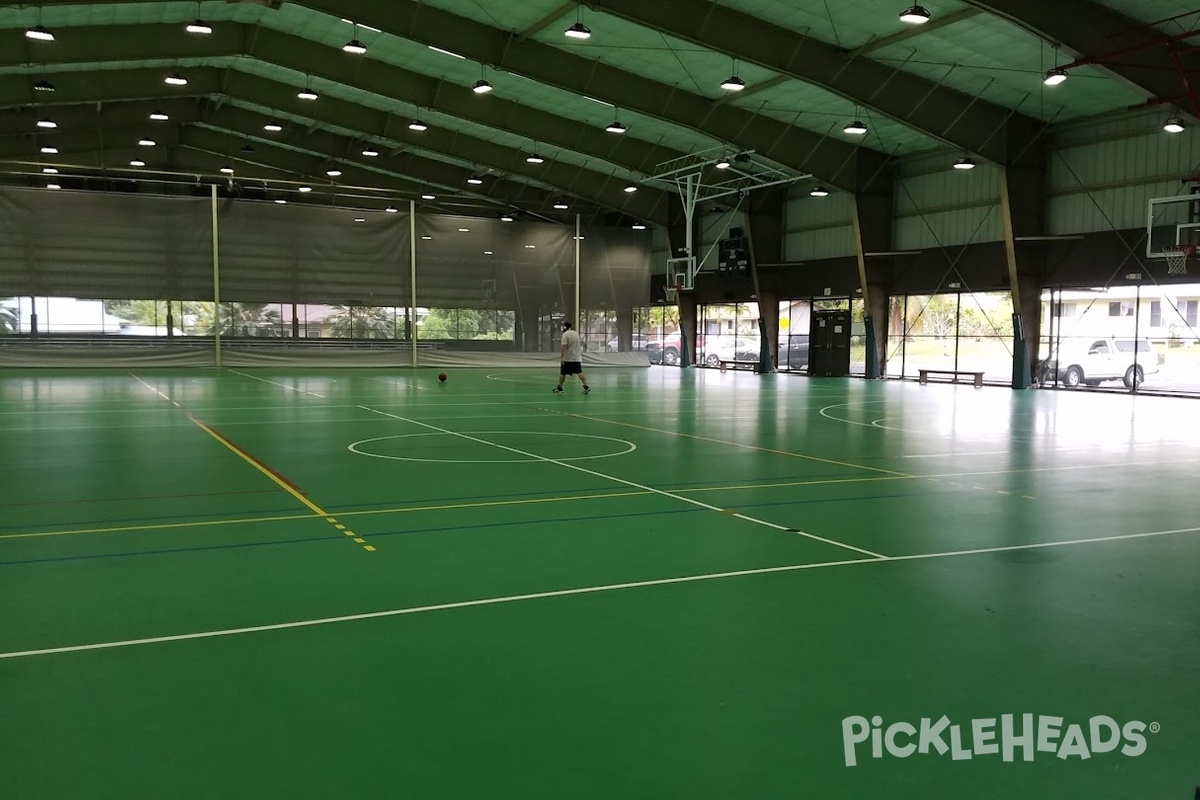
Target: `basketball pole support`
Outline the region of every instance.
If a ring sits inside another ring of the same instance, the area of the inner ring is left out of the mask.
[[[1013,306],[1013,363],[1011,387],[1015,389],[1027,389],[1031,384],[1028,351],[1021,312],[1022,305],[1017,264],[1015,236],[1012,218],[1007,168],[1000,164],[998,171],[1000,201],[1006,259]]]
[[[864,308],[865,350],[865,379],[872,380],[880,378],[881,373],[875,329],[870,313],[869,290],[867,279],[865,250],[863,243],[860,214],[858,204],[858,197],[853,197],[852,202],[852,225],[858,270]]]
[[[214,327],[215,367],[222,367],[220,295],[219,264],[218,204],[217,199],[217,186],[214,182],[210,187],[210,194],[212,237],[213,291],[214,303]]]
[[[417,333],[417,250],[416,223],[416,211],[415,200],[409,200],[410,271],[411,325],[410,329],[411,359],[410,366],[415,369],[418,364]]]

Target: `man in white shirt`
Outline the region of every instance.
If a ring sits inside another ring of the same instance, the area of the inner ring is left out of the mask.
[[[580,336],[569,321],[563,321],[562,326],[563,332],[560,349],[560,359],[561,363],[558,384],[552,392],[557,393],[563,393],[563,383],[568,375],[577,375],[583,386],[583,394],[590,394],[590,388],[582,369],[582,346]]]

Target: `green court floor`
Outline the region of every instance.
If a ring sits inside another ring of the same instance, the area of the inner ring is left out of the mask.
[[[1200,405],[1194,400],[655,369],[595,371],[592,394],[551,395],[555,375],[535,370],[453,370],[444,385],[429,370],[263,370],[8,371],[0,375],[0,714],[0,798],[32,798],[899,798],[1193,800],[1200,774]]]

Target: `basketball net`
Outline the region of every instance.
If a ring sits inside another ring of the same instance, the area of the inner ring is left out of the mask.
[[[1165,256],[1167,263],[1167,275],[1182,275],[1186,274],[1186,265],[1187,259],[1195,254],[1196,248],[1192,245],[1181,245],[1166,251]]]

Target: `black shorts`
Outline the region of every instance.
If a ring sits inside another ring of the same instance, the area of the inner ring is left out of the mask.
[[[565,376],[568,375],[582,374],[582,363],[577,361],[565,361],[561,363],[560,374]]]

